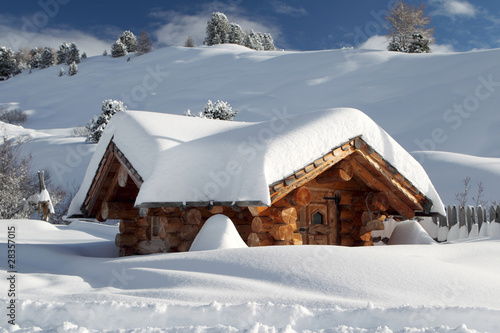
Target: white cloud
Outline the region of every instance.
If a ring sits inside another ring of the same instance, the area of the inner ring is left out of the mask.
[[[0,25],[0,45],[8,47],[16,51],[22,47],[34,48],[40,46],[58,48],[62,42],[75,42],[81,52],[85,52],[89,56],[102,54],[105,48],[109,50],[111,43],[103,41],[95,37],[81,31],[73,29],[62,29],[46,28],[38,29],[35,25],[31,25],[25,21],[21,27],[11,23],[16,19],[11,17],[0,16],[0,21],[5,23],[5,25]],[[20,19],[16,22],[23,22]]]
[[[281,14],[289,15],[294,17],[298,17],[302,16],[307,15],[307,11],[303,8],[301,7],[299,8],[293,7],[283,2],[275,1],[273,1],[272,4],[273,8],[276,13]]]
[[[429,3],[437,8],[430,14],[438,17],[438,15],[447,16],[451,18],[462,17],[475,17],[478,12],[477,8],[466,0],[431,0]]]
[[[172,11],[159,13],[152,13],[152,16],[164,19],[168,22],[157,29],[154,34],[160,44],[171,46],[183,46],[188,36],[192,36],[197,46],[202,44],[206,34],[206,26],[212,12],[211,10],[205,10],[201,13],[196,15],[187,15],[177,12]],[[273,26],[250,19],[239,13],[227,14],[229,22],[234,22],[239,24],[244,30],[248,31],[253,30],[265,33],[271,33],[275,41],[279,41],[280,33],[279,29]]]

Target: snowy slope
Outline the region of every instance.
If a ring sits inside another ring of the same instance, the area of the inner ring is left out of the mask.
[[[465,53],[413,55],[369,50],[331,50],[308,52],[255,52],[233,44],[214,47],[183,48],[179,47],[166,48],[126,61],[126,57],[116,59],[100,56],[88,58],[79,65],[80,72],[74,77],[58,77],[59,66],[22,75],[0,83],[0,103],[17,103],[31,115],[24,127],[51,132],[55,130],[72,132],[69,128],[85,124],[93,114],[100,112],[100,101],[110,98],[122,100],[132,109],[181,114],[189,109],[194,113],[200,112],[207,100],[224,99],[240,111],[236,119],[246,121],[260,121],[286,114],[296,114],[335,107],[353,107],[362,110],[392,136],[408,151],[443,151],[483,157],[497,158],[500,154],[497,126],[500,115],[496,110],[500,100],[500,65],[497,60],[500,55],[500,49]],[[34,153],[37,164],[56,174],[60,183],[80,183],[89,160],[88,146],[69,136],[42,139],[32,134],[34,140],[24,145],[26,150]],[[455,194],[461,187],[461,175],[445,188],[441,196],[446,203],[453,203]],[[439,171],[442,165],[429,158],[422,162],[431,175]],[[498,196],[493,187],[486,186],[487,196],[497,201]],[[476,165],[471,165],[461,173],[476,174]],[[55,156],[49,162],[46,155]],[[473,182],[487,181],[479,178]]]
[[[5,277],[7,226],[16,226],[17,256],[17,316],[18,332],[187,332],[298,332],[303,331],[376,333],[495,332],[500,331],[500,268],[497,263],[500,252],[500,239],[484,238],[439,245],[405,245],[358,248],[319,246],[240,248],[117,258],[113,240],[117,227],[75,221],[70,226],[55,226],[39,221],[13,221],[0,221],[1,268]],[[9,299],[4,295],[0,300],[1,307],[5,309]],[[0,290],[7,290],[7,280],[1,279]],[[5,330],[11,328],[3,318],[0,325]]]

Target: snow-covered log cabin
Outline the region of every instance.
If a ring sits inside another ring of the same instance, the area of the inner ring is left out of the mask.
[[[205,220],[215,214],[224,214],[232,220],[242,238],[250,246],[318,244],[354,246],[373,245],[371,231],[383,228],[383,220],[387,217],[403,220],[416,216],[445,215],[444,206],[422,166],[381,128],[359,110],[343,108],[301,114],[296,116],[280,116],[269,121],[256,123],[214,120],[151,112],[127,111],[116,114],[107,126],[92,158],[81,187],[71,204],[69,215],[94,218],[100,220],[121,219],[116,242],[121,255],[187,251]]]

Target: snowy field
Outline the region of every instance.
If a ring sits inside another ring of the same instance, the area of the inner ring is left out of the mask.
[[[20,75],[0,83],[0,105],[20,108],[30,116],[23,128],[0,124],[0,133],[25,140],[24,150],[33,154],[35,168],[49,171],[56,182],[68,188],[78,188],[95,145],[85,144],[83,138],[73,136],[73,128],[84,125],[100,110],[101,102],[110,98],[124,101],[128,109],[180,114],[190,109],[193,114],[200,112],[208,100],[225,100],[240,112],[234,120],[256,121],[338,107],[352,107],[363,111],[420,161],[428,173],[445,204],[456,204],[455,193],[462,191],[462,179],[471,177],[471,196],[475,195],[476,184],[482,181],[485,186],[484,200],[498,200],[500,149],[497,143],[500,139],[498,130],[500,95],[500,49],[450,54],[407,54],[392,52],[350,49],[303,52],[281,51],[257,52],[235,45],[190,48],[176,47],[164,48],[132,59],[97,56],[85,59],[79,66],[79,73],[72,77],[58,77],[59,66]]]
[[[388,333],[393,332],[415,333],[448,332],[500,332],[500,233],[496,230],[496,236],[462,240],[444,244],[379,246],[364,248],[317,246],[238,248],[119,258],[113,241],[118,227],[85,222],[74,222],[68,226],[57,226],[34,220],[0,220],[0,231],[3,277],[12,275],[6,272],[8,227],[15,226],[16,255],[15,278],[16,304],[16,326],[7,325],[8,304],[7,290],[12,287],[6,277],[1,280],[3,319],[0,325],[5,332],[296,332]],[[418,230],[413,236],[399,240],[408,242],[421,236]],[[198,241],[200,248],[214,241]]]

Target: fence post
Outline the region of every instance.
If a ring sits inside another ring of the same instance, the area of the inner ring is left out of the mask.
[[[456,206],[450,207],[452,206],[448,206],[448,224],[450,228],[457,224],[457,210]]]
[[[500,206],[497,206],[495,212],[495,217],[494,221],[498,223],[500,223]]]
[[[483,224],[483,208],[480,206],[478,206],[477,209],[477,216],[478,232],[480,231]]]

